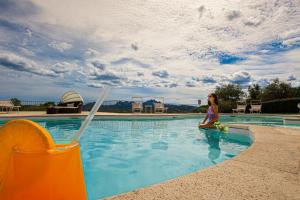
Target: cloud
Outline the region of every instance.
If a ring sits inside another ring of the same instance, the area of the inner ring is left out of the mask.
[[[22,55],[26,56],[30,56],[31,57],[35,56],[35,53],[34,52],[23,47],[19,47],[18,49]]]
[[[178,84],[176,83],[171,83],[171,85],[170,83],[168,87],[170,88],[174,88],[178,87]]]
[[[206,83],[211,84],[217,83],[217,80],[211,76],[204,76],[204,77],[200,79],[200,81],[206,84]]]
[[[185,83],[185,86],[188,87],[196,87],[196,84],[192,82],[189,81]]]
[[[56,77],[57,75],[57,73],[42,66],[38,66],[36,63],[27,59],[11,53],[0,53],[0,66],[16,71],[27,72],[38,75]]]
[[[137,43],[132,43],[131,46],[132,49],[136,51],[138,50],[138,46]]]
[[[234,64],[239,62],[242,61],[246,60],[246,58],[241,56],[236,55],[225,52],[221,52],[217,53],[217,55],[219,62],[221,65],[226,64]]]
[[[156,76],[160,78],[168,78],[169,77],[169,73],[165,70],[158,70],[160,71],[155,71],[151,73],[153,74],[151,75]]]
[[[285,45],[294,45],[296,43],[300,44],[300,28],[295,28],[293,29],[292,29],[285,31],[284,32],[279,34],[279,38],[282,40],[282,44]]]
[[[290,75],[287,80],[290,81],[294,81],[298,79],[294,76],[294,75]]]
[[[89,87],[98,88],[102,88],[103,86],[103,84],[91,82],[89,83],[87,83],[88,88]]]
[[[72,48],[72,44],[70,44],[66,42],[58,42],[54,41],[50,43],[49,42],[48,46],[59,51],[59,52],[63,52]]]
[[[144,76],[144,73],[140,72],[137,72],[137,76]]]
[[[90,74],[90,78],[94,80],[106,81],[110,81],[115,83],[119,83],[122,78],[122,77],[117,76],[117,75],[112,72],[106,71],[95,71]]]
[[[261,78],[263,79],[259,79],[257,82],[260,86],[264,87],[268,85],[269,83],[270,85],[270,80],[265,78]]]
[[[248,19],[244,20],[244,25],[249,26],[256,27],[258,26],[265,20],[264,17],[258,16],[254,17],[249,17]]]
[[[203,15],[205,11],[205,6],[203,5],[199,7],[198,10],[199,14],[199,18],[201,18]]]
[[[67,1],[52,0],[51,4],[47,1],[31,0],[33,1],[0,0],[0,52],[9,52],[33,64],[34,68],[26,71],[34,71],[29,73],[21,73],[25,68],[20,67],[13,71],[1,65],[0,71],[2,84],[9,84],[2,81],[8,79],[6,72],[15,73],[28,78],[23,81],[34,86],[33,74],[41,76],[55,76],[57,80],[48,83],[54,93],[62,89],[63,84],[57,86],[56,82],[74,82],[78,85],[82,84],[82,91],[93,97],[92,87],[88,87],[84,83],[109,84],[132,88],[122,95],[138,92],[142,95],[146,88],[152,88],[151,92],[169,95],[175,86],[181,89],[176,91],[185,98],[190,97],[206,96],[207,91],[213,91],[215,86],[224,83],[237,83],[245,85],[265,79],[270,80],[277,77],[285,81],[289,75],[300,76],[299,68],[300,30],[299,24],[300,18],[300,2],[296,0],[286,1],[263,0],[259,1],[248,1],[238,4],[232,0],[198,2],[191,0],[179,1],[175,4],[169,1],[144,1],[140,5],[131,0],[125,1],[120,0],[97,2],[86,0],[83,5],[79,0]],[[9,89],[18,93],[20,89],[12,85]],[[242,74],[236,72],[248,72],[250,78]],[[115,3],[120,5],[116,11]],[[298,82],[293,79],[292,83]]]
[[[92,62],[91,60],[91,64],[95,67],[99,69],[104,70],[106,69],[106,63],[105,65],[104,61],[97,60],[93,60]]]
[[[38,14],[40,12],[40,8],[30,1],[28,0],[21,0],[23,1],[15,0],[1,0],[0,3],[0,16],[17,16],[22,17],[30,15]]]
[[[229,77],[229,81],[232,83],[242,85],[242,86],[247,85],[250,83],[251,79],[251,75],[247,72],[243,71],[240,71],[233,74],[233,75]]]
[[[2,28],[15,32],[22,32],[26,30],[24,26],[23,28],[23,26],[16,23],[10,22],[9,20],[1,19],[0,17],[0,24],[1,28]]]
[[[95,57],[100,54],[97,50],[90,48],[88,48],[85,52],[85,56],[89,58],[91,57]]]
[[[112,65],[120,65],[131,64],[141,67],[145,68],[150,67],[150,65],[146,63],[144,63],[136,59],[128,57],[125,57],[112,61],[111,62]]]
[[[75,65],[68,62],[60,62],[62,63],[57,63],[52,66],[51,69],[51,70],[57,74],[62,74],[73,71],[74,69],[75,71],[75,67],[74,67]]]
[[[226,14],[226,16],[227,20],[231,21],[240,17],[241,17],[241,12],[237,10],[230,10],[232,11],[228,11]]]

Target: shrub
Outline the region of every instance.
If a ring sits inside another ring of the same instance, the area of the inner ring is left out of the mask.
[[[300,103],[300,98],[290,98],[288,99],[280,99],[269,101],[263,102],[262,105],[262,112],[265,113],[299,113],[299,108],[298,110],[297,104]]]
[[[16,98],[13,98],[9,100],[11,100],[11,101],[14,105],[15,106],[21,106],[21,101],[20,100]]]
[[[48,106],[42,105],[23,105],[22,107],[21,105],[20,111],[46,111],[46,110]]]
[[[228,101],[220,100],[219,103],[219,112],[225,113],[229,113],[232,112],[232,109],[236,108],[236,103],[233,101]]]

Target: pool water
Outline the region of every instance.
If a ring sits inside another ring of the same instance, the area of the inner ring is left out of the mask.
[[[165,120],[160,119],[138,120],[117,120],[97,119],[93,120],[80,141],[81,151],[86,186],[89,200],[94,200],[129,191],[190,173],[202,169],[231,158],[248,148],[251,144],[251,137],[242,130],[226,133],[219,132],[215,130],[199,130],[197,127],[201,117],[197,118]],[[34,120],[46,128],[52,135],[56,143],[68,143],[73,135],[79,128],[83,119],[75,118],[53,118],[51,119],[38,119]],[[256,117],[235,117],[225,116],[220,119],[224,123],[251,123],[267,125],[283,125],[282,118]],[[5,121],[0,121],[1,126]]]
[[[249,146],[251,142],[250,138],[246,134],[241,134],[238,140],[230,140],[227,135],[212,130],[200,131],[197,127],[198,120],[163,120],[129,121],[120,120],[110,121],[94,121],[89,128],[81,141],[83,163],[89,199],[93,200],[95,199],[133,190],[141,187],[157,183],[189,173],[218,163],[233,157],[238,154]]]

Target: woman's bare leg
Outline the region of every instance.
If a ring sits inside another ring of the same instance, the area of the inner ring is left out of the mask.
[[[211,123],[208,123],[204,124],[199,124],[199,128],[215,128],[215,126]]]

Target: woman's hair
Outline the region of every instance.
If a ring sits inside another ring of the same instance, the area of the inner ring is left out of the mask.
[[[214,97],[214,102],[217,106],[218,104],[218,98],[216,94],[214,93],[209,94]],[[211,106],[211,103],[208,99],[208,105]]]

